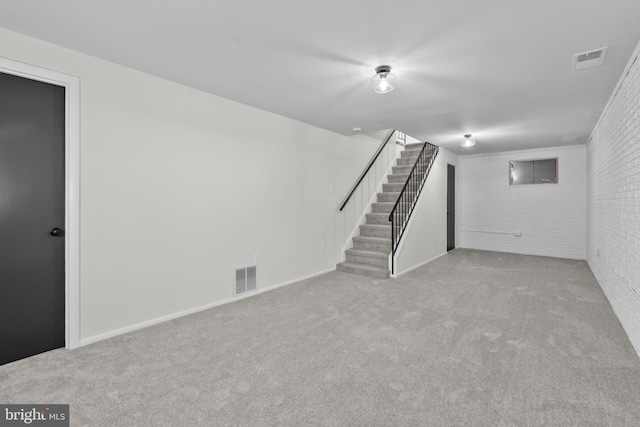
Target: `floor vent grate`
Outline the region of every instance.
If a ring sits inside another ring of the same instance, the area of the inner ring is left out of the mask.
[[[249,292],[257,290],[257,266],[250,266],[236,269],[235,274],[234,291],[234,295],[240,295]]]

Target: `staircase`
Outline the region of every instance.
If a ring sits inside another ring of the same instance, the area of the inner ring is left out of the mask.
[[[392,166],[392,174],[387,176],[387,183],[383,185],[383,192],[377,194],[377,202],[373,203],[371,213],[366,214],[366,223],[360,226],[360,235],[353,238],[353,248],[346,251],[346,261],[336,265],[337,270],[377,278],[390,278],[389,263],[389,257],[391,250],[391,224],[389,220],[389,216],[404,186],[424,144],[407,144],[405,150],[401,152],[401,157],[396,160],[396,166]]]

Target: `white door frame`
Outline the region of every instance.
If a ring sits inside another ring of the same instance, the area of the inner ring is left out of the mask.
[[[0,72],[65,87],[65,294],[65,345],[66,349],[72,349],[80,346],[80,81],[78,77],[65,74],[0,57]]]

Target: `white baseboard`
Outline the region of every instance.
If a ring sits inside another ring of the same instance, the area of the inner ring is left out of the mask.
[[[206,310],[254,296],[285,286],[318,276],[330,272],[335,271],[335,267],[324,270],[305,276],[257,290],[243,295],[218,301],[201,306],[171,314],[146,321],[128,326],[80,340],[78,347],[84,346],[117,336],[152,326],[171,320],[197,313]]]

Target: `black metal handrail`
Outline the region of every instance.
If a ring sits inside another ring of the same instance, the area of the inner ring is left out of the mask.
[[[384,149],[391,138],[395,132],[395,129],[392,129],[383,142],[380,146],[376,153],[371,160],[368,165],[362,173],[357,181],[352,188],[350,192],[344,201],[338,211],[342,211],[362,181],[377,159],[380,154]]]
[[[439,149],[440,148],[426,141],[410,173],[390,214],[389,219],[391,223],[392,238],[391,240],[392,246],[391,257],[392,261],[391,272],[393,275],[395,269],[394,258],[395,254],[414,208]]]

